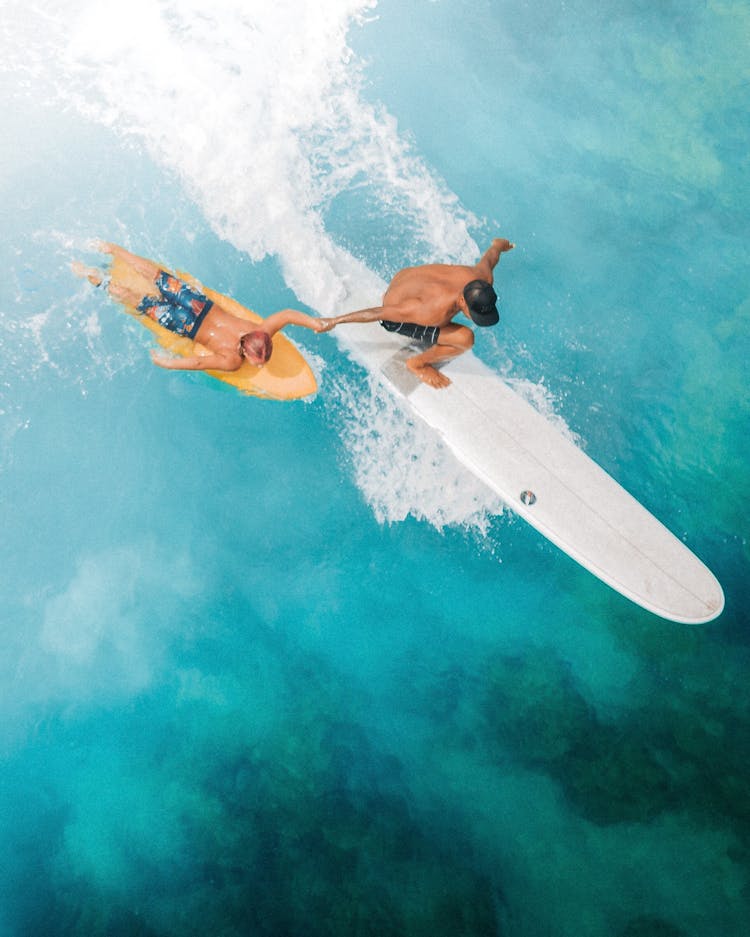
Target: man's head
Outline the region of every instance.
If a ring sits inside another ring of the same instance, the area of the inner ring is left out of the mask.
[[[252,365],[261,365],[267,362],[271,356],[273,349],[272,341],[267,332],[259,329],[247,333],[242,336],[240,340],[240,352]]]
[[[485,281],[477,279],[470,282],[463,288],[463,294],[470,317],[479,326],[491,326],[499,322],[499,314],[497,308],[497,294],[491,285]]]

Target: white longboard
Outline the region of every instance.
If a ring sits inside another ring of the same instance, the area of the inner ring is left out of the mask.
[[[404,361],[416,351],[375,323],[347,327],[345,343],[356,358],[400,396],[420,418],[436,430],[457,458],[519,515],[580,564],[627,598],[667,620],[696,624],[713,620],[724,608],[722,587],[712,573],[690,550],[608,474],[472,353],[466,353],[441,368],[453,383],[438,391],[419,381],[406,367]]]

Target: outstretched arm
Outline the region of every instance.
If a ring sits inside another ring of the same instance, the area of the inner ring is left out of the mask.
[[[331,326],[326,324],[327,320],[314,317],[293,309],[284,309],[269,316],[262,322],[262,328],[271,336],[288,325],[295,325],[307,328],[317,332],[328,331]]]
[[[335,317],[322,320],[331,328],[341,324],[352,323],[366,323],[385,320],[399,322],[421,321],[416,318],[425,304],[421,301],[408,300],[397,303],[390,304],[386,306],[372,307]]]
[[[340,324],[351,323],[363,323],[377,321],[384,319],[384,307],[379,307],[373,307],[330,318],[323,320],[327,323],[330,323],[331,328]]]
[[[230,355],[210,354],[205,356],[167,357],[159,354],[156,350],[152,350],[151,355],[153,363],[162,368],[170,370],[215,370],[231,372],[236,370],[242,365],[242,357]]]
[[[502,253],[512,250],[516,245],[505,238],[495,238],[490,246],[475,267],[478,278],[486,280],[491,283],[493,282],[493,271],[499,260]]]

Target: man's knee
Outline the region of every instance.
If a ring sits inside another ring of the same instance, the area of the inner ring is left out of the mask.
[[[461,351],[465,351],[469,350],[473,347],[475,338],[474,333],[471,329],[462,325],[456,327],[448,333],[448,329],[441,329],[440,342],[460,349]]]

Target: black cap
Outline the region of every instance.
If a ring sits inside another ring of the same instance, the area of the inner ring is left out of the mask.
[[[492,286],[484,280],[477,279],[472,281],[465,286],[463,292],[471,319],[479,326],[491,326],[499,322],[499,315],[496,304],[498,297]]]

